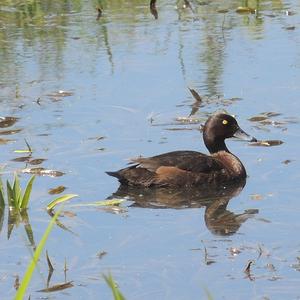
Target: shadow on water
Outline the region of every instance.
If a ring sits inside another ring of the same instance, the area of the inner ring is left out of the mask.
[[[225,187],[215,187],[196,189],[198,188],[181,189],[155,188],[144,189],[130,186],[121,185],[116,192],[112,194],[109,198],[128,198],[134,201],[131,207],[162,209],[170,208],[177,209],[205,207],[205,223],[210,232],[216,235],[225,236],[231,235],[237,232],[243,223],[258,213],[258,209],[249,209],[240,214],[235,214],[227,209],[230,200],[238,196],[244,188],[246,181]]]

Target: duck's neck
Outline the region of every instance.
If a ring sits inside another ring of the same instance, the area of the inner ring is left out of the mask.
[[[204,132],[203,136],[204,142],[206,146],[210,153],[211,154],[217,153],[217,152],[221,151],[225,151],[229,153],[231,153],[230,152],[227,147],[224,140],[216,139],[218,138],[214,138],[207,136]]]
[[[211,155],[218,159],[224,166],[227,171],[231,174],[231,177],[233,175],[237,177],[246,177],[246,172],[245,168],[239,158],[230,152],[227,147],[224,141],[225,140],[221,140],[208,137],[204,134],[204,136],[203,136],[205,144]]]

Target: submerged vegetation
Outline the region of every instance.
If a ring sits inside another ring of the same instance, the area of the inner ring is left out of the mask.
[[[36,249],[30,262],[27,267],[27,268],[20,285],[18,288],[15,298],[15,300],[23,300],[28,286],[32,277],[32,275],[36,267],[41,255],[49,235],[53,227],[60,212],[60,210],[58,210],[49,223]]]

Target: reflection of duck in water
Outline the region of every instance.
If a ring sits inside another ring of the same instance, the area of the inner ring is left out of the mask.
[[[248,210],[240,214],[234,214],[226,209],[229,202],[232,198],[238,196],[245,184],[245,180],[238,183],[232,184],[227,187],[201,188],[201,190],[194,188],[184,189],[156,188],[149,188],[147,189],[139,187],[120,185],[119,189],[109,198],[128,198],[134,202],[130,207],[156,208],[160,209],[167,208],[181,209],[186,208],[192,208],[205,207],[205,222],[208,229],[214,234],[223,236],[234,234],[244,222],[258,212],[258,210]]]
[[[137,158],[132,160],[133,165],[115,172],[107,172],[108,174],[117,178],[124,185],[142,186],[147,187],[153,186],[160,187],[181,187],[204,186],[208,185],[213,186],[217,186],[245,180],[246,176],[246,171],[239,158],[229,152],[225,144],[225,138],[236,137],[251,141],[256,141],[256,139],[250,136],[240,129],[235,118],[226,114],[217,114],[210,117],[205,124],[203,132],[203,136],[204,142],[211,155],[204,154],[194,151],[175,151],[148,158]]]

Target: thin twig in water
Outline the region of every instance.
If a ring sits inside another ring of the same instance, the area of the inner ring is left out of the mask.
[[[28,140],[24,139],[29,152],[32,153],[33,152],[31,147],[27,141]]]
[[[19,277],[17,274],[16,277],[14,284],[14,287],[17,291],[20,285]]]
[[[245,270],[244,268],[244,273],[245,273],[247,278],[249,278],[252,282],[255,278],[252,276],[251,271],[251,266],[254,262],[253,260],[249,260],[247,264]]]
[[[262,245],[258,245],[258,251],[259,251],[257,259],[258,259],[262,256],[263,252],[263,250],[261,246]]]
[[[48,251],[46,249],[46,257],[49,270],[48,269],[47,285],[47,289],[49,286],[50,282],[54,269],[52,264],[48,255]]]
[[[49,271],[53,271],[54,269],[49,257],[48,252],[46,249],[46,257],[49,270]]]
[[[152,15],[153,15],[155,19],[158,19],[158,12],[156,8],[156,0],[150,0],[150,11]]]
[[[207,250],[206,245],[205,247],[203,240],[202,242],[204,249],[204,261],[206,265],[209,265],[215,262],[214,260],[209,259],[208,251]]]
[[[67,278],[67,271],[68,271],[66,259],[65,257],[64,267],[64,271],[65,283],[67,280],[66,281]]]
[[[100,19],[102,15],[102,9],[99,7],[97,7],[97,10],[98,12],[96,20],[98,21]]]

